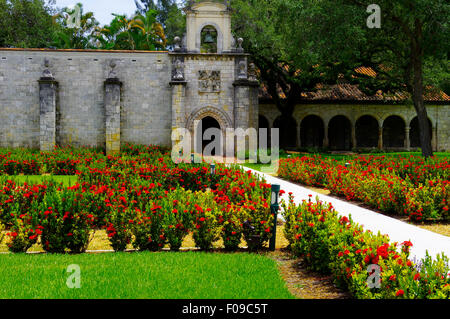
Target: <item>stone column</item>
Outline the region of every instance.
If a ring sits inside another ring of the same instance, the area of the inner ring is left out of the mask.
[[[172,133],[177,129],[182,128],[191,129],[184,126],[186,126],[185,102],[187,81],[185,79],[185,66],[184,61],[185,61],[183,56],[173,55],[172,58],[172,63],[171,80],[170,84],[172,88],[171,104],[172,118]],[[172,139],[172,147],[179,143],[184,137],[180,136],[176,136],[174,141]],[[191,143],[191,150],[194,150],[194,144],[195,136],[192,136]],[[178,37],[175,42],[181,42]],[[181,49],[175,51],[180,51]],[[190,132],[193,134],[195,132]]]
[[[405,147],[407,151],[410,151],[411,147],[410,144],[411,146],[410,139],[410,127],[406,126],[405,127]]]
[[[378,149],[382,150],[383,148],[383,126],[381,126],[383,125],[379,126],[378,139]]]
[[[329,140],[328,136],[329,126],[329,122],[327,121],[324,126],[324,135],[323,146],[324,148],[328,148],[329,146]]]
[[[432,126],[432,147],[434,152],[436,152],[438,151],[438,147],[437,140],[438,140],[437,135],[437,126]]]
[[[351,134],[352,138],[352,147],[353,149],[357,148],[357,144],[356,131],[356,123],[351,123],[352,127],[351,130],[352,130]]]
[[[250,111],[250,89],[247,81],[243,80],[239,80],[234,83],[235,88],[234,91],[234,130],[239,128],[245,131],[249,128],[250,122],[249,109]],[[242,143],[243,141],[237,137],[235,139],[235,151],[237,151],[238,143]],[[246,137],[244,143],[245,141],[245,149],[247,150],[249,146],[248,141],[248,137]]]
[[[120,153],[121,122],[121,89],[122,83],[116,78],[108,78],[105,82],[105,121],[106,131],[105,129],[106,137],[106,155],[115,155]]]
[[[298,123],[297,134],[297,148],[299,148],[299,150],[302,146],[301,139],[301,119]]]
[[[56,145],[56,108],[57,96],[58,82],[54,78],[48,68],[49,62],[46,58],[45,63],[45,69],[42,76],[39,80],[40,119],[40,151],[52,151]]]
[[[172,88],[172,99],[171,97],[172,105],[172,132],[179,128],[185,128],[185,124],[186,120],[185,115],[185,101],[186,87],[187,81],[171,81],[170,84]],[[178,143],[183,139],[179,136],[172,142],[172,146]],[[196,137],[192,137],[193,139]]]
[[[253,128],[258,129],[258,118],[259,108],[257,98],[255,91],[258,86],[258,82],[254,82],[247,80],[238,80],[233,83],[235,88],[234,93],[234,129],[240,128],[245,131],[249,128]],[[248,147],[248,137],[246,137],[245,144],[246,150]],[[234,146],[237,147],[237,142]]]

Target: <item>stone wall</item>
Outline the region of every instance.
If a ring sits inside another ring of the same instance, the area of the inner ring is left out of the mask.
[[[378,123],[379,128],[385,127],[385,120],[392,116],[398,116],[403,120],[405,128],[405,136],[409,133],[411,122],[416,116],[415,108],[411,105],[393,105],[343,104],[304,104],[297,105],[293,115],[295,122],[295,128],[298,138],[300,134],[302,122],[308,115],[316,115],[322,120],[323,124],[325,141],[328,139],[328,126],[331,120],[337,116],[342,115],[346,117],[350,121],[354,136],[355,124],[362,116],[367,115],[372,116]],[[434,149],[438,151],[450,151],[450,105],[427,105],[428,115],[432,125],[433,145]],[[268,120],[270,127],[273,127],[274,122],[281,114],[274,104],[259,104],[260,114]],[[297,139],[297,147],[301,147],[301,137]],[[405,138],[405,149],[408,142]],[[356,136],[351,137],[356,139]]]
[[[56,141],[58,145],[105,147],[105,82],[110,71],[110,63],[113,59],[117,65],[115,69],[118,79],[122,82],[121,99],[121,144],[128,142],[138,144],[156,144],[170,146],[171,115],[170,62],[167,52],[134,52],[90,51],[18,50],[0,49],[0,147],[22,147],[39,148],[40,135],[39,80],[44,69],[44,60],[49,59],[49,69],[58,85],[56,112]]]

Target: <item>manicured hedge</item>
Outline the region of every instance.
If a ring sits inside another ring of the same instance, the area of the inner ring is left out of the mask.
[[[391,214],[406,215],[413,221],[446,221],[450,220],[449,206],[450,202],[450,165],[447,160],[434,158],[425,160],[419,157],[404,158],[400,157],[392,158],[383,156],[379,157],[372,156],[355,158],[347,162],[325,159],[319,156],[305,157],[280,160],[280,164],[278,173],[280,177],[307,185],[325,187],[334,194],[344,197],[348,200],[359,200],[375,208]]]
[[[336,284],[340,287],[348,290],[355,298],[368,299],[450,299],[450,268],[449,259],[443,255],[433,259],[429,256],[419,262],[413,262],[409,257],[409,250],[414,244],[408,241],[399,244],[390,242],[388,237],[366,231],[362,227],[346,217],[340,217],[330,204],[325,204],[319,201],[314,202],[310,199],[297,206],[291,197],[290,202],[282,204],[286,221],[285,234],[290,244],[291,250],[298,256],[303,256],[308,264],[313,270],[332,275]],[[373,274],[368,272],[369,265],[375,265],[380,267],[380,281],[380,286],[371,289],[368,283],[372,281]]]
[[[8,228],[7,243],[11,252],[26,252],[33,244],[40,243],[44,250],[51,253],[84,252],[90,240],[91,230],[105,228],[112,246],[116,251],[122,251],[131,243],[136,249],[158,251],[168,244],[172,250],[178,250],[185,236],[191,232],[197,247],[207,251],[221,237],[227,250],[236,250],[242,238],[249,239],[249,249],[261,249],[270,238],[273,219],[268,202],[270,194],[270,185],[237,167],[217,166],[215,175],[211,175],[209,166],[205,164],[173,163],[168,150],[153,146],[148,147],[127,145],[121,156],[108,156],[88,150],[57,149],[49,154],[30,154],[35,160],[53,171],[62,174],[76,173],[80,181],[76,185],[69,187],[50,182],[39,185],[18,185],[7,179],[0,187],[0,221]]]

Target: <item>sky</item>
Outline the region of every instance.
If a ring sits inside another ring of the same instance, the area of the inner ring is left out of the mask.
[[[113,18],[112,13],[123,14],[130,16],[134,14],[136,10],[136,6],[134,0],[56,0],[56,6],[61,8],[68,7],[72,7],[78,3],[83,3],[84,12],[94,12],[95,18],[99,21],[101,25],[109,24]]]
[[[134,0],[56,0],[56,6],[61,8],[66,7],[73,7],[77,3],[82,3],[84,12],[94,12],[95,18],[99,21],[101,25],[109,24],[113,18],[112,13],[123,14],[130,16],[135,13],[136,7]]]

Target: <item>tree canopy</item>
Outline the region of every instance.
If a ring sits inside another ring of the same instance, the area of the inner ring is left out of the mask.
[[[445,88],[445,84],[448,80],[448,54],[450,47],[450,35],[449,28],[450,4],[444,0],[403,0],[397,1],[383,0],[377,1],[380,21],[379,27],[370,28],[367,22],[370,13],[375,12],[367,9],[374,2],[367,0],[307,0],[301,1],[283,0],[287,7],[288,16],[292,15],[301,22],[301,34],[294,32],[285,37],[286,47],[292,48],[296,38],[306,37],[315,43],[310,48],[311,52],[318,57],[319,61],[337,61],[339,66],[345,66],[346,71],[341,70],[348,80],[357,83],[370,94],[380,90],[387,94],[402,91],[408,92],[418,115],[422,150],[425,156],[432,156],[431,138],[424,96],[434,89]],[[354,70],[358,66],[370,67],[377,73],[375,77],[357,75]]]
[[[17,47],[21,48],[32,47],[36,48],[43,47],[47,47],[51,41],[51,37],[54,30],[54,25],[52,19],[52,15],[56,13],[51,1],[48,3],[42,0],[0,0],[0,47]]]
[[[431,146],[431,139],[424,100],[424,95],[432,88],[441,88],[448,90],[448,72],[449,62],[448,58],[450,34],[448,27],[450,14],[448,0],[402,0],[398,1],[384,0],[376,1],[381,9],[381,28],[369,28],[367,20],[371,11],[366,10],[374,1],[366,0],[232,0],[235,33],[245,38],[245,45],[261,72],[261,80],[266,83],[269,92],[283,116],[288,117],[292,114],[296,101],[302,92],[314,90],[317,83],[336,83],[343,78],[352,83],[358,84],[369,96],[380,90],[388,95],[401,90],[409,93],[413,104],[418,114],[422,149],[425,156],[432,155]],[[361,66],[370,67],[377,73],[377,77],[363,76],[354,70]]]

